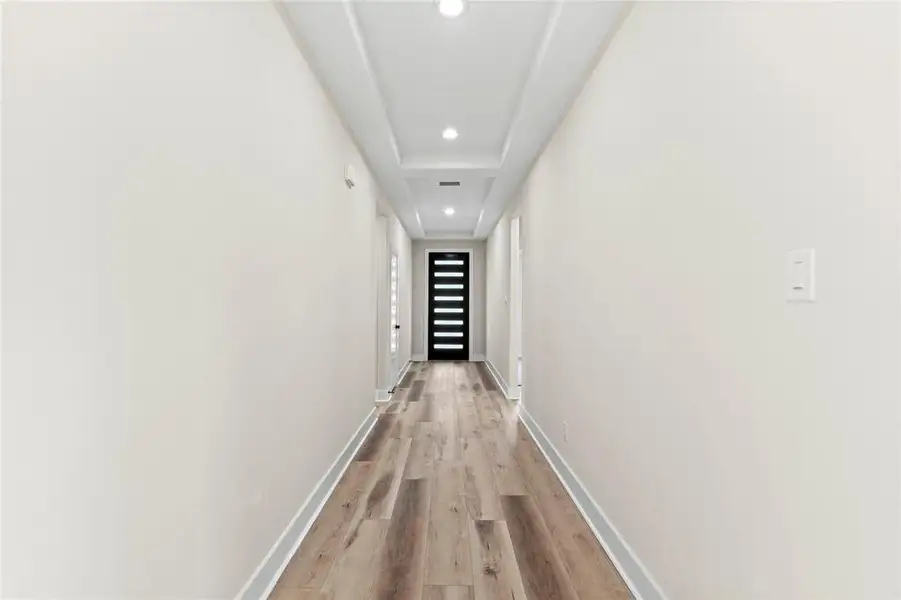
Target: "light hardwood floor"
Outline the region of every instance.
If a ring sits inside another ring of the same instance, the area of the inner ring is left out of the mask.
[[[626,600],[630,593],[537,447],[517,419],[515,404],[503,398],[482,363],[416,363],[391,402],[382,408],[378,421],[277,584],[269,600]]]

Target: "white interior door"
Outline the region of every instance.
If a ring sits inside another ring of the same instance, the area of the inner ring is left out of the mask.
[[[390,254],[389,273],[389,341],[390,371],[392,380],[396,378],[400,370],[399,359],[400,327],[399,322],[399,267],[397,254],[393,250]]]

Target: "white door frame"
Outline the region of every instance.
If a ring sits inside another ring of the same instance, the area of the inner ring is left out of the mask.
[[[429,254],[434,253],[465,253],[469,255],[469,266],[468,305],[469,313],[467,316],[469,325],[468,340],[468,360],[472,362],[473,350],[473,284],[474,266],[473,261],[474,253],[472,249],[435,249],[425,248],[425,255],[424,271],[423,275],[424,283],[423,299],[424,297],[423,312],[423,347],[425,360],[428,360],[429,351],[428,346],[428,332],[429,328],[428,323],[429,319],[428,308],[429,282],[429,275],[430,265]]]
[[[523,383],[520,379],[520,372],[524,364],[523,342],[523,249],[521,243],[521,217],[514,217],[510,223],[510,265],[509,316],[509,357],[508,355],[510,396],[514,396],[522,400],[523,390]]]
[[[392,320],[396,321],[396,325],[400,325],[400,302],[401,298],[400,265],[399,255],[396,249],[394,249],[390,237],[387,241],[388,275],[387,291],[388,295],[388,352],[389,374],[389,382],[392,382],[392,390],[395,384],[401,368],[399,362],[401,337],[400,330],[393,327]],[[396,262],[395,269],[395,276],[396,290],[391,290],[392,266],[392,260]],[[394,302],[394,307],[397,312],[393,318],[391,312],[392,304],[391,295],[395,293],[396,299]],[[397,336],[397,345],[393,352],[391,348],[391,341],[396,332]]]
[[[388,231],[388,219],[383,215],[376,215],[374,241],[375,264],[376,334],[376,371],[375,394],[376,402],[388,400],[388,392],[392,385],[390,378],[390,341],[388,328],[390,324],[390,275],[389,271],[390,249]]]

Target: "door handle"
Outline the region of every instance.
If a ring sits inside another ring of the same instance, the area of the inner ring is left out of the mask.
[[[394,329],[398,330],[400,329],[400,325],[396,325],[395,324]]]

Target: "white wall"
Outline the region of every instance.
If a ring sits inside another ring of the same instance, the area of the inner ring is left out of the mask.
[[[371,252],[376,190],[356,150],[270,3],[163,3],[23,3],[4,7],[3,322],[3,597],[32,598],[231,598],[237,593],[370,409],[375,378],[375,308]],[[359,172],[359,186],[348,192],[341,177],[348,162]]]
[[[511,265],[510,260],[510,217],[506,214],[501,217],[486,242],[486,356],[491,363],[508,385],[515,385],[515,377],[511,377],[510,360],[510,276]]]
[[[523,191],[521,210],[524,215],[526,406],[671,600],[849,600],[891,600],[901,597],[901,514],[899,448],[901,444],[901,324],[899,150],[899,7],[895,4],[828,3],[666,3],[637,3],[572,110],[536,164]],[[788,250],[812,247],[818,252],[817,303],[786,304],[782,268]]]
[[[425,335],[427,331],[425,327],[426,307],[427,275],[425,254],[427,250],[471,250],[472,254],[470,267],[472,283],[470,307],[470,313],[472,336],[470,340],[470,354],[474,357],[480,356],[484,357],[486,352],[485,329],[486,294],[485,289],[486,276],[485,263],[485,241],[420,240],[415,240],[412,244],[413,263],[412,286],[413,291],[412,318],[412,354],[418,358],[426,357]]]

